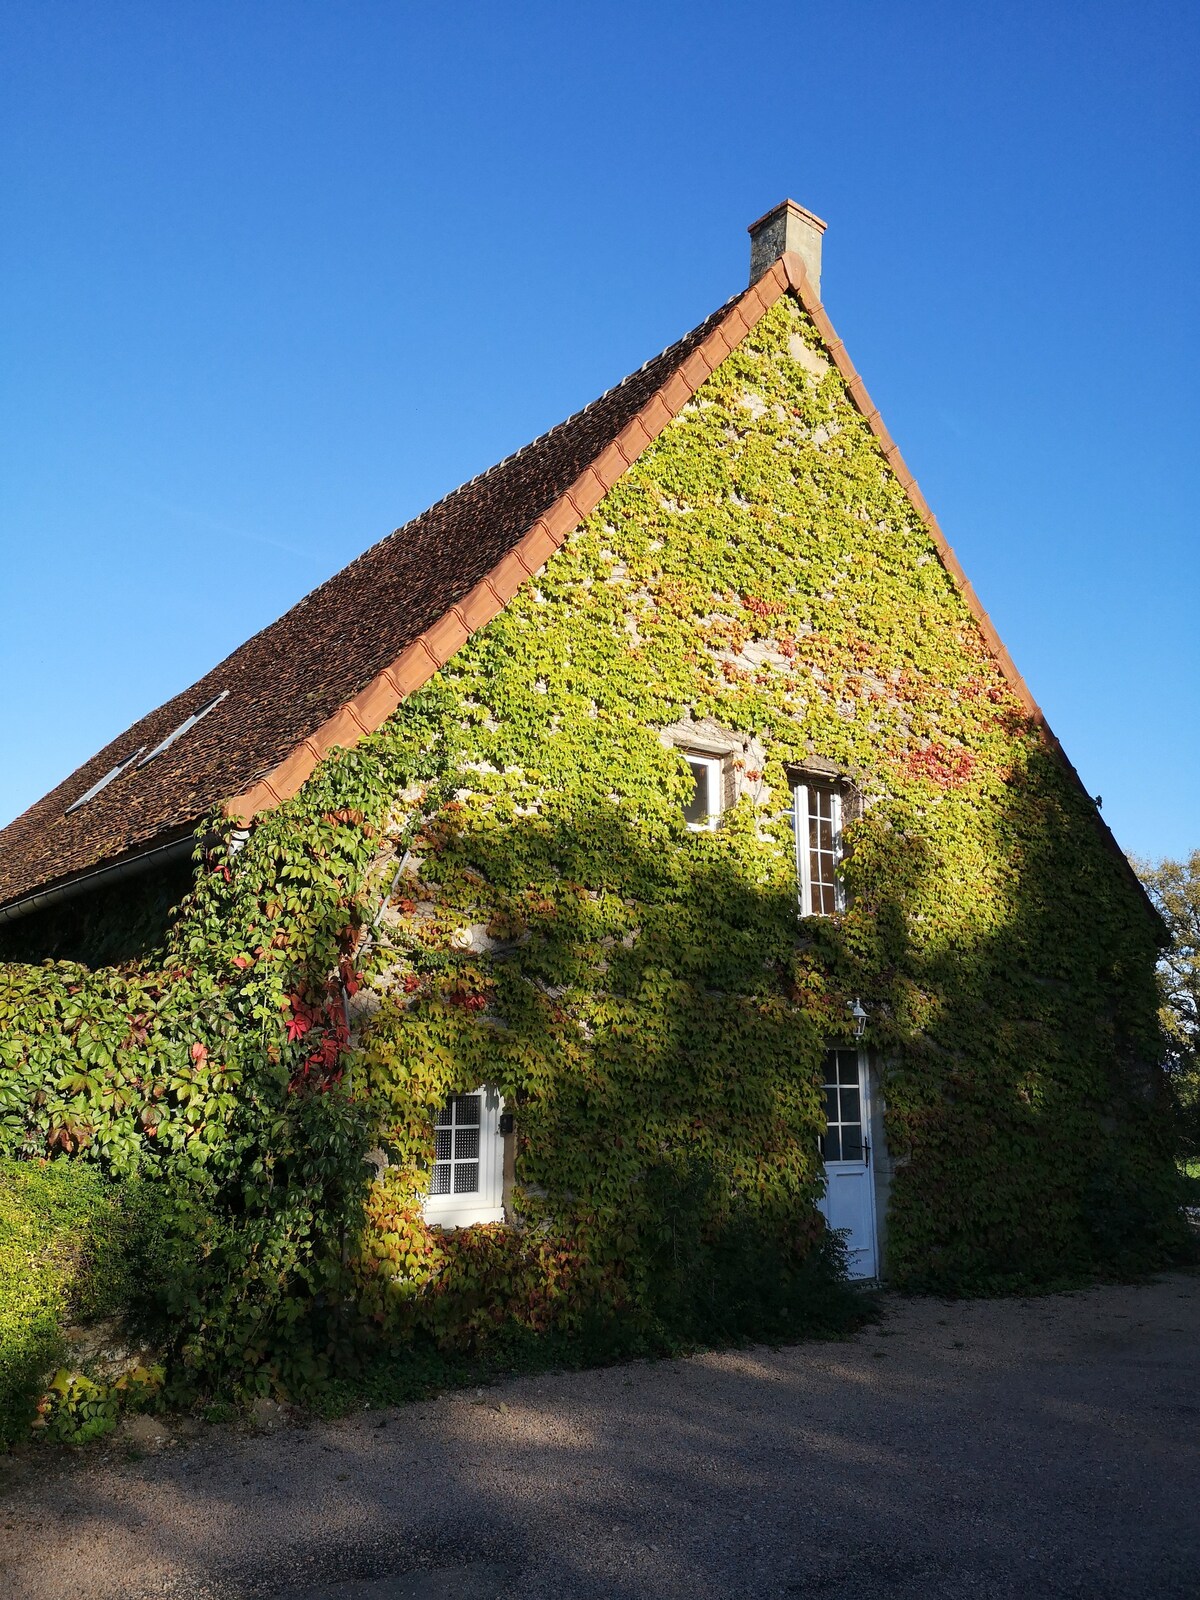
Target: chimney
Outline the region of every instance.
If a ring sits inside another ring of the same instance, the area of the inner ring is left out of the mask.
[[[814,293],[820,296],[822,238],[826,223],[788,198],[750,226],[751,248],[750,283],[754,282],[773,266],[782,254],[792,251],[801,258]]]

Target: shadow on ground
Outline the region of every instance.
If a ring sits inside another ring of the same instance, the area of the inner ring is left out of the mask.
[[[7,1493],[8,1591],[17,1600],[140,1600],[151,1595],[228,1600],[398,1600],[599,1597],[861,1596],[864,1591],[900,1596],[1195,1596],[1199,1571],[1200,1278],[1176,1274],[1140,1287],[1109,1287],[1041,1299],[959,1302],[889,1299],[884,1320],[845,1344],[763,1348],[579,1374],[523,1378],[486,1390],[252,1438],[221,1429],[136,1462],[114,1449],[59,1468],[19,1467]]]

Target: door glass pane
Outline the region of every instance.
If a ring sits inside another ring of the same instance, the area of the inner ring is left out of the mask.
[[[478,1094],[477,1095],[456,1096],[452,1102],[453,1118],[456,1126],[469,1125],[479,1126],[481,1098]]]
[[[825,1161],[862,1161],[864,1153],[863,1111],[860,1088],[858,1051],[849,1049],[835,1049],[826,1054],[825,1069],[824,1104],[828,1127],[822,1145]]]

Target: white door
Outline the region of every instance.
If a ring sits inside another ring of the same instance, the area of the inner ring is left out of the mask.
[[[863,1279],[878,1276],[873,1175],[871,1163],[869,1091],[866,1054],[854,1048],[837,1048],[826,1052],[824,1096],[828,1126],[822,1142],[827,1190],[819,1206],[831,1230],[845,1233],[850,1277]]]

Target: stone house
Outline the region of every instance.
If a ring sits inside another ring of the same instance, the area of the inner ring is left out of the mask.
[[[819,301],[823,222],[789,200],[751,227],[751,283],[669,348],[593,403],[368,550],[187,690],[137,723],[0,834],[0,920],[10,956],[71,954],[92,905],[186,883],[196,827],[218,807],[244,838],[266,814],[295,803],[331,754],[410,727],[414,750],[437,747],[441,787],[427,779],[397,794],[373,878],[372,940],[389,951],[347,1003],[378,1076],[415,1081],[433,1058],[446,1062],[428,1152],[410,1177],[431,1228],[604,1217],[619,1258],[617,1218],[654,1189],[647,1174],[704,1157],[728,1199],[779,1219],[820,1210],[846,1238],[852,1275],[935,1283],[1013,1281],[1104,1258],[1105,1194],[1139,1195],[1163,1163],[1154,1123],[1153,967],[1160,929],[1139,885],[991,625]]]

